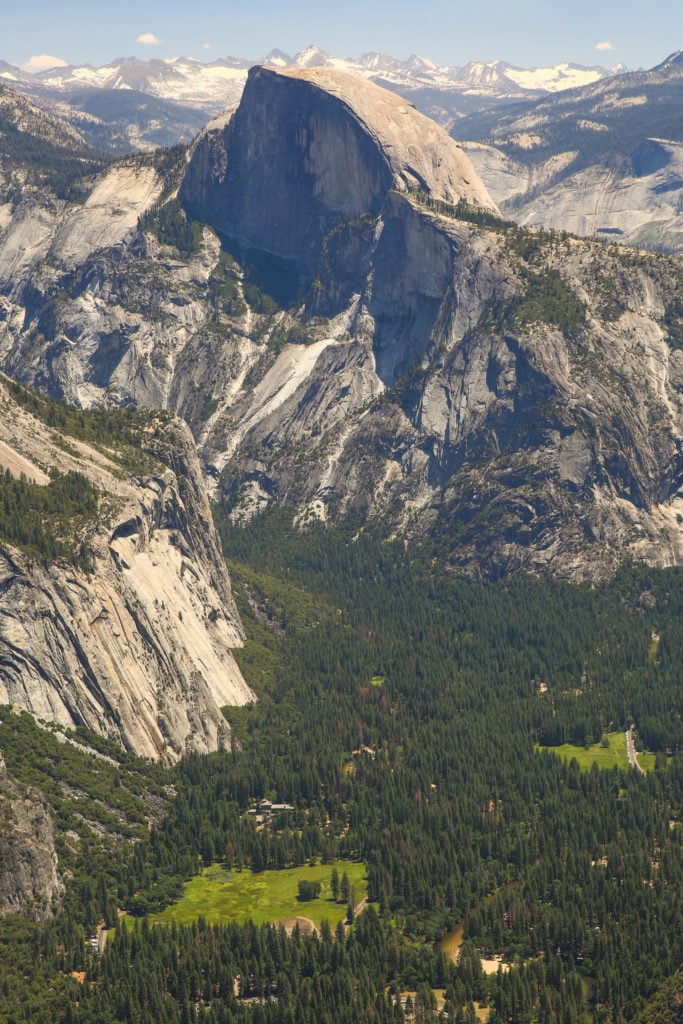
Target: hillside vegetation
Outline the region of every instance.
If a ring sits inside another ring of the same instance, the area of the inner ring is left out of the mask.
[[[50,115],[4,85],[0,84],[0,137],[2,141],[3,163],[0,175],[0,197],[4,201],[20,201],[28,186],[45,188],[61,199],[71,198],[73,189],[81,179],[94,175],[106,165],[109,159],[86,143],[79,134],[59,119]]]
[[[288,1018],[340,1022],[405,1019],[407,992],[429,1021],[438,997],[449,1019],[472,1019],[477,1005],[494,1020],[572,1024],[586,1019],[631,1021],[681,965],[683,933],[681,816],[683,793],[678,666],[681,661],[683,573],[628,568],[597,590],[526,578],[485,586],[446,577],[439,568],[440,552],[316,527],[302,536],[285,513],[275,513],[239,530],[223,523],[223,535],[249,639],[240,658],[260,702],[232,714],[236,751],[186,757],[168,777],[176,792],[165,817],[132,845],[124,838],[78,861],[76,876],[96,897],[80,904],[69,882],[63,912],[33,933],[8,920],[3,923],[6,982],[0,1011],[28,1020],[14,984],[27,946],[43,950],[33,989],[47,1021],[165,1020],[278,1021]],[[134,914],[155,913],[179,897],[184,882],[214,864],[222,871],[278,872],[318,862],[325,881],[337,857],[365,864],[372,907],[360,915],[348,934],[322,926],[318,936],[291,935],[265,924],[207,924],[198,905],[195,923],[121,928],[99,958],[85,953],[82,937],[116,906]],[[648,776],[618,768],[585,770],[553,753],[553,746],[570,741],[583,747],[634,722],[640,741],[659,755]],[[434,944],[458,924],[463,930],[459,961],[451,962]],[[264,799],[291,805],[257,827],[248,812]],[[514,966],[485,978],[479,961],[485,954]],[[67,977],[72,969],[86,971],[86,984]]]

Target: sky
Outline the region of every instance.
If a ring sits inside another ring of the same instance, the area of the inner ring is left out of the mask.
[[[3,6],[0,60],[35,71],[50,63],[103,65],[119,57],[162,58],[185,56],[208,62],[228,56],[259,60],[276,47],[292,55],[312,44],[337,57],[355,57],[374,49],[404,60],[414,53],[440,64],[461,66],[472,60],[503,60],[520,67],[550,66],[564,60],[585,65],[652,67],[683,44],[683,5],[673,0],[508,0],[343,0],[331,4],[321,0],[202,0],[182,3],[171,0],[121,0],[110,4],[93,4],[91,0],[24,0]]]

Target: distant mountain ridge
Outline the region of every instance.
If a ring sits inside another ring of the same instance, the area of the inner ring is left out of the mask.
[[[118,58],[100,68],[89,65],[57,67],[32,75],[5,62],[0,62],[0,77],[9,85],[27,93],[40,103],[71,102],[72,97],[95,91],[130,91],[209,115],[215,115],[238,102],[250,67],[261,63],[281,69],[325,66],[357,74],[411,99],[419,109],[446,127],[462,116],[480,110],[595,82],[616,73],[599,66],[589,67],[563,62],[553,67],[521,69],[502,61],[483,62],[473,61],[463,67],[439,65],[414,54],[404,61],[379,52],[368,52],[357,58],[341,59],[311,45],[293,56],[276,49],[257,62],[229,57],[206,63],[181,56],[171,59]]]
[[[633,245],[677,251],[683,247],[683,125],[680,114],[683,91],[683,52],[678,49],[652,70],[624,73],[577,89],[493,111],[481,112],[458,122],[451,133],[461,140],[491,194],[507,214],[523,225],[570,231],[580,235],[615,238]]]

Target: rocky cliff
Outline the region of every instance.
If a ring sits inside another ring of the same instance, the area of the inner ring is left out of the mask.
[[[254,252],[276,258],[298,275],[297,285],[310,284],[318,265],[323,239],[340,223],[378,213],[389,189],[404,191],[419,188],[454,204],[461,198],[493,207],[461,149],[434,123],[401,98],[362,79],[326,67],[286,71],[257,67],[250,72],[240,104],[234,115],[211,124],[198,141],[180,193],[189,213],[212,225],[248,255]]]
[[[683,89],[683,59],[679,51],[653,70],[627,73],[499,114],[482,114],[455,124],[452,132],[462,140],[465,149],[495,200],[516,222],[667,251],[680,251],[683,240],[683,219],[681,215],[683,139],[679,114]]]
[[[54,825],[47,802],[38,791],[23,788],[7,775],[4,764],[0,764],[0,916],[13,913],[23,913],[36,920],[46,920],[52,913],[53,902],[61,896],[64,886],[58,872],[58,860],[54,842]]]
[[[486,230],[425,209],[396,194],[377,222],[363,288],[329,322],[310,320],[320,339],[315,346],[291,346],[279,355],[255,390],[223,414],[229,424],[240,423],[239,445],[222,464],[237,516],[274,498],[303,508],[302,516],[361,516],[407,536],[439,535],[452,563],[471,573],[495,576],[518,570],[547,570],[576,579],[593,579],[613,569],[626,554],[662,565],[681,562],[682,362],[671,299],[682,287],[678,263],[550,236],[524,239],[506,229]],[[215,445],[217,463],[223,458],[219,415],[205,441],[205,454]],[[313,302],[325,304],[324,283]]]
[[[102,222],[102,244],[90,241],[65,262],[59,246],[47,245],[35,262],[3,277],[0,349],[10,372],[83,406],[122,402],[172,409],[191,423],[206,473],[237,519],[274,500],[297,507],[300,523],[311,516],[376,522],[386,531],[414,537],[437,536],[451,566],[476,575],[495,576],[522,569],[595,580],[628,555],[664,565],[681,562],[682,370],[681,261],[591,241],[522,230],[500,219],[475,173],[451,140],[397,97],[327,68],[289,73],[253,70],[240,108],[209,127],[191,152],[177,202],[160,160],[146,185],[142,219],[108,241],[106,207],[88,200],[60,213],[63,237],[80,238],[67,224],[87,211],[93,227]],[[124,176],[137,181],[150,165],[134,161],[112,167],[91,186],[90,196]],[[0,267],[11,238],[18,207],[0,242]],[[347,150],[354,166],[341,174]]]
[[[139,441],[157,460],[145,472],[130,478],[121,466],[121,453],[115,441],[98,449],[68,434],[64,437],[16,403],[4,384],[0,384],[2,408],[0,462],[10,474],[22,473],[40,487],[50,487],[50,474],[80,473],[97,489],[97,514],[74,525],[59,520],[56,528],[68,536],[76,529],[78,544],[87,549],[90,562],[85,569],[63,557],[48,562],[12,544],[0,544],[0,702],[25,708],[38,717],[69,726],[81,724],[121,742],[126,748],[147,756],[176,755],[187,749],[208,750],[229,742],[229,727],[219,709],[253,699],[231,655],[231,648],[241,645],[241,629],[215,534],[191,436],[180,422],[149,422]]]

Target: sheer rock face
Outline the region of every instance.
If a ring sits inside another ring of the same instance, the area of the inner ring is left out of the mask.
[[[30,193],[9,213],[7,225],[0,222],[0,287],[11,294],[13,284],[21,285],[29,275],[41,276],[47,267],[53,267],[55,272],[72,271],[84,265],[94,253],[129,242],[136,228],[139,216],[160,196],[161,182],[154,168],[130,161],[120,161],[98,178],[82,204],[70,204],[53,196],[38,196]]]
[[[280,71],[259,67],[251,70],[239,109],[227,121],[224,117],[209,126],[197,144],[181,193],[187,208],[246,250],[259,250],[295,266],[310,280],[316,270],[324,237],[340,222],[378,214],[388,190],[420,189],[453,204],[461,198],[494,208],[465,154],[444,131],[401,98],[362,79],[327,68]]]
[[[64,888],[58,872],[58,860],[54,842],[54,827],[48,807],[42,795],[33,790],[25,790],[5,774],[4,766],[0,766],[0,807],[3,813],[0,865],[0,915],[22,913],[38,921],[45,921],[51,916],[53,899],[59,898]]]
[[[100,490],[100,522],[87,539],[94,553],[94,570],[87,574],[66,564],[40,565],[7,545],[0,549],[0,703],[15,704],[42,718],[70,726],[82,723],[144,756],[176,756],[187,749],[210,750],[229,743],[229,729],[220,708],[253,700],[230,651],[242,643],[242,634],[189,432],[178,423],[166,428],[158,455],[174,468],[134,481],[116,479],[116,466],[90,447],[69,439],[68,452],[54,444],[53,432],[16,407],[0,426],[6,445],[34,464],[84,472]]]

